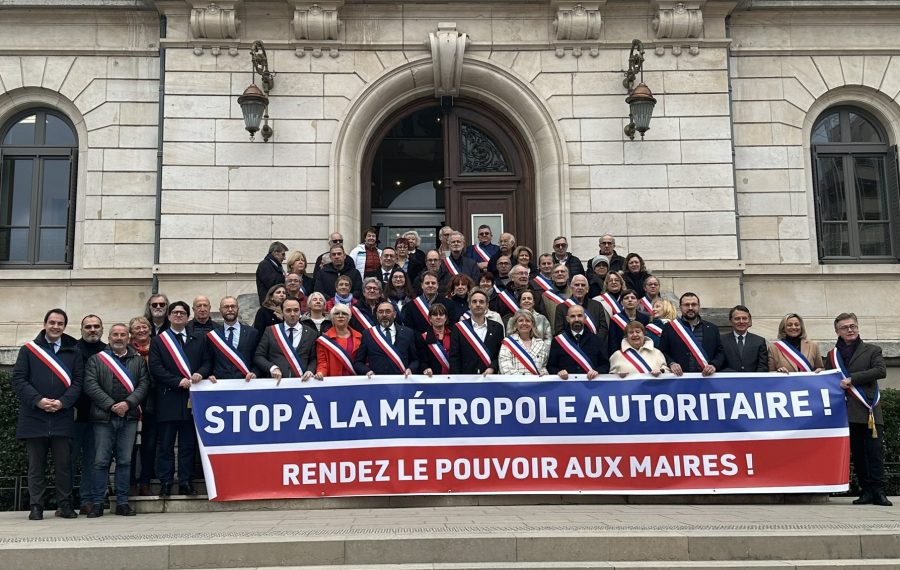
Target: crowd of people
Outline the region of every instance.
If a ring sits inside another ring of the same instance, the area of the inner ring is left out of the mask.
[[[786,314],[773,342],[749,332],[753,320],[747,306],[735,305],[728,314],[732,330],[725,333],[701,316],[700,296],[690,291],[676,297],[662,293],[659,279],[649,272],[640,254],[618,255],[613,235],[600,236],[598,254],[585,263],[568,251],[567,237],[554,238],[551,253],[538,254],[505,232],[494,245],[491,228],[483,225],[477,231],[478,242],[467,246],[462,232],[441,227],[437,248],[422,252],[418,234],[412,230],[381,249],[376,228],[366,230],[363,242],[346,252],[341,233],[330,234],[327,248],[310,268],[305,254],[274,241],[255,272],[260,306],[249,326],[241,321],[238,300],[228,295],[218,302],[222,323],[212,320],[210,299],[198,295],[190,305],[157,292],[148,298],[143,316],[110,326],[105,344],[101,317],[91,314],[81,320],[80,340],[64,333],[69,318],[61,308],[46,312],[43,330],[21,349],[13,372],[13,386],[21,401],[17,431],[27,450],[31,520],[43,519],[48,450],[56,466],[57,517],[78,517],[73,501],[74,465],[81,460],[80,511],[92,519],[103,515],[111,463],[115,458],[115,514],[133,517],[129,495],[152,495],[151,480],[159,478],[161,498],[176,493],[196,496],[193,485],[196,445],[190,398],[192,383],[225,379],[325,380],[336,377],[422,374],[435,379],[452,374],[489,375],[494,374],[566,379],[695,373],[708,377],[720,372],[818,372],[826,368],[843,370],[850,426],[851,455],[862,492],[855,504],[891,505],[884,492],[883,420],[878,402],[878,380],[887,374],[880,348],[861,340],[856,315],[844,312],[835,318],[836,346],[823,358],[816,343],[808,341],[802,316]],[[140,423],[140,445],[134,445]]]

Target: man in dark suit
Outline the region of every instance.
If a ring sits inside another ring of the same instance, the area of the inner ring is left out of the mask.
[[[301,310],[299,300],[288,298],[282,304],[283,323],[269,326],[262,335],[255,352],[254,362],[260,374],[276,379],[279,384],[282,378],[299,378],[303,381],[310,379],[316,371],[316,341],[318,334],[313,328],[304,326],[299,323]],[[285,350],[291,350],[286,354]]]
[[[396,263],[396,250],[392,247],[386,247],[382,249],[380,259],[381,265],[376,269],[365,273],[362,278],[374,277],[380,280],[383,286],[390,282],[391,273],[398,267]]]
[[[440,303],[449,309],[449,303],[447,299],[438,294],[438,274],[432,271],[426,271],[422,276],[422,294],[411,302],[405,304],[401,312],[402,320],[405,326],[410,328],[419,334],[423,333],[431,329],[431,325],[428,319],[428,312],[431,306],[436,303]]]
[[[582,305],[578,304],[567,307],[565,318],[566,326],[552,341],[547,364],[547,369],[550,374],[556,374],[562,379],[567,381],[569,374],[586,374],[589,380],[609,372],[609,363],[605,339],[601,340],[599,336],[587,329],[585,325],[585,310]],[[583,354],[574,351],[573,347],[580,349]],[[587,362],[582,361],[582,356],[586,358]],[[585,370],[586,363],[590,367]]]
[[[415,335],[412,330],[395,323],[396,312],[392,303],[384,301],[377,306],[376,313],[378,324],[363,333],[360,346],[355,356],[354,370],[357,374],[369,376],[387,374],[402,374],[407,377],[418,368],[418,357],[415,340]],[[394,356],[399,357],[400,362],[395,361]],[[394,355],[390,354],[389,349],[393,349]]]
[[[457,273],[469,276],[477,284],[480,279],[480,271],[476,262],[470,258],[462,256],[465,242],[464,236],[461,232],[455,231],[450,235],[449,242],[449,256],[443,259],[440,267],[439,280],[441,288],[445,288],[450,279]]]
[[[152,338],[149,353],[149,370],[157,391],[156,413],[159,448],[157,471],[161,484],[160,497],[170,496],[174,472],[174,460],[176,438],[178,442],[178,469],[179,493],[185,495],[197,495],[191,483],[195,461],[196,435],[189,398],[191,384],[209,376],[211,368],[205,335],[195,336],[186,332],[186,326],[190,312],[189,306],[183,301],[175,301],[168,306],[169,329]]]
[[[475,288],[469,294],[468,299],[471,318],[462,320],[455,325],[457,329],[451,337],[449,360],[451,374],[493,374],[499,369],[498,360],[501,344],[505,336],[503,324],[487,319],[488,301],[487,295],[481,288]]]
[[[256,286],[260,304],[262,304],[269,289],[274,285],[284,282],[286,274],[282,266],[286,256],[287,246],[281,242],[276,241],[270,244],[268,252],[264,259],[259,262],[256,272]]]
[[[749,309],[743,305],[737,305],[729,311],[729,320],[734,332],[722,334],[721,337],[725,360],[725,370],[736,372],[768,372],[768,351],[766,341],[763,337],[747,332],[752,325],[752,319]]]
[[[492,256],[500,250],[499,246],[492,243],[492,229],[487,225],[483,224],[478,227],[477,234],[478,243],[465,247],[464,255],[476,262],[480,271],[486,270],[489,261]]]
[[[608,327],[603,306],[597,301],[588,297],[589,284],[586,276],[582,274],[572,278],[570,285],[572,295],[568,298],[584,308],[585,314],[583,320],[590,318],[596,330],[596,334],[601,341],[606,343],[608,335]],[[566,315],[571,307],[566,302],[556,305],[555,317],[552,323],[554,335],[560,334],[568,322]],[[590,325],[584,324],[589,329]]]
[[[878,380],[886,377],[886,370],[881,347],[861,341],[858,320],[854,313],[842,313],[835,318],[834,327],[838,337],[835,348],[828,353],[828,364],[836,363],[847,376],[841,380],[841,386],[847,393],[847,410],[848,414],[851,458],[861,491],[860,497],[852,502],[856,504],[873,504],[881,506],[893,506],[885,493],[885,482],[883,448],[884,442],[884,422],[881,405],[876,405],[870,410],[879,392]],[[859,400],[860,395],[866,400],[866,404]]]
[[[686,372],[699,372],[708,377],[724,367],[724,355],[720,333],[714,324],[700,318],[700,299],[694,292],[685,292],[680,299],[681,317],[666,324],[661,335],[659,348],[665,355],[670,368],[674,374],[680,375]],[[705,352],[706,364],[699,362],[683,339],[676,331],[676,322],[682,325],[681,329]]]
[[[221,298],[220,305],[220,312],[225,323],[207,334],[209,348],[212,365],[212,374],[208,377],[213,383],[218,378],[244,378],[246,382],[256,378],[254,371],[254,354],[259,341],[259,334],[255,328],[241,324],[238,319],[239,307],[237,299],[231,296]],[[235,355],[240,360],[236,363],[232,359]],[[232,350],[234,354],[227,352],[228,347]]]

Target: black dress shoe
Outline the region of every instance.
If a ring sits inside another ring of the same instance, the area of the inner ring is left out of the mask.
[[[189,496],[194,496],[199,495],[197,491],[192,485],[189,484],[185,485],[179,485],[179,494]]]
[[[57,517],[63,518],[70,519],[78,518],[78,513],[69,505],[64,505],[56,510],[55,515]]]
[[[79,514],[84,515],[86,515],[90,513],[93,507],[93,503],[88,502],[84,504],[83,504],[80,509]]]
[[[171,484],[167,483],[163,483],[160,487],[159,497],[167,497],[171,496]]]
[[[95,504],[91,506],[91,510],[87,513],[87,518],[97,518],[103,516],[103,508],[102,504]]]
[[[853,501],[852,504],[857,505],[865,505],[873,503],[873,498],[872,494],[868,491],[863,491],[859,497],[859,498]]]
[[[872,501],[873,504],[880,506],[893,506],[893,504],[887,497],[884,492],[881,492],[876,494]]]
[[[43,507],[35,505],[31,507],[29,516],[29,520],[43,520]]]
[[[117,505],[115,510],[115,514],[121,516],[136,516],[136,511],[128,504],[121,505]]]

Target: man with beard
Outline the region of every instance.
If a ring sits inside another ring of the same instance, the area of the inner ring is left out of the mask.
[[[679,302],[682,316],[666,324],[661,336],[659,349],[665,354],[671,371],[679,376],[686,372],[700,372],[704,376],[710,376],[724,366],[724,353],[720,333],[714,324],[700,318],[700,299],[695,293],[687,292],[682,295]]]
[[[604,310],[602,305],[588,296],[589,287],[587,278],[584,274],[573,277],[570,284],[571,295],[566,301],[556,307],[555,319],[551,321],[552,330],[556,336],[562,331],[567,321],[566,316],[568,309],[575,304],[582,306],[585,310],[583,318],[585,327],[591,332],[597,334],[601,341],[605,342],[608,334],[608,325],[604,316]]]
[[[282,304],[283,323],[270,326],[264,332],[255,351],[254,362],[259,372],[280,382],[283,378],[298,378],[302,381],[310,380],[316,369],[316,340],[319,335],[314,329],[300,324],[300,302],[295,299],[285,299]]]
[[[404,325],[419,334],[423,333],[431,329],[431,325],[428,319],[428,313],[432,304],[437,303],[442,303],[445,307],[449,305],[446,299],[438,294],[438,274],[432,271],[426,271],[422,276],[422,294],[409,303],[404,306],[401,312]]]
[[[92,487],[93,480],[91,476],[95,455],[94,431],[90,416],[92,404],[86,390],[82,390],[75,407],[75,420],[72,443],[72,466],[73,480],[76,471],[75,467],[81,459],[81,483],[79,487],[80,509],[81,514],[89,514],[91,507],[91,499],[95,493]],[[83,365],[87,365],[88,360],[95,354],[105,349],[107,345],[101,340],[103,332],[103,324],[99,316],[91,314],[83,318],[81,322],[81,338],[77,342],[77,346],[82,358]]]
[[[52,452],[56,473],[57,517],[76,519],[78,515],[72,507],[71,438],[74,420],[73,408],[81,391],[83,382],[83,363],[74,338],[64,334],[68,319],[63,309],[52,309],[45,314],[43,329],[36,338],[20,348],[13,372],[12,387],[20,401],[15,438],[24,440],[28,461],[27,481],[31,508],[28,520],[42,520],[46,487],[47,453]]]
[[[259,335],[255,328],[243,325],[238,319],[239,313],[239,305],[237,299],[231,296],[221,298],[220,305],[220,310],[224,323],[208,333],[207,337],[212,365],[212,373],[209,377],[209,381],[216,382],[217,378],[243,378],[248,382],[256,378],[253,362],[256,348],[259,341]]]
[[[169,323],[167,313],[169,302],[167,296],[160,293],[149,296],[146,304],[144,316],[151,322],[151,336],[156,336],[169,327]]]
[[[87,518],[95,518],[102,516],[110,465],[114,454],[116,463],[115,473],[116,515],[133,517],[137,512],[128,504],[132,452],[136,438],[138,420],[140,416],[140,405],[150,389],[149,373],[143,357],[128,344],[129,332],[126,324],[118,323],[109,328],[109,347],[89,360],[85,372],[85,389],[92,402],[91,419],[95,434],[97,451],[91,472],[93,494]]]
[[[493,374],[499,369],[498,358],[505,332],[502,324],[487,318],[488,306],[488,296],[481,288],[475,288],[468,295],[470,318],[461,320],[455,325],[457,330],[451,337],[451,343],[449,359],[451,374]]]
[[[608,354],[605,348],[606,342],[588,330],[585,326],[585,311],[583,305],[578,304],[568,306],[565,317],[566,325],[562,331],[554,337],[551,346],[547,365],[547,369],[550,374],[556,374],[563,380],[567,380],[570,374],[585,374],[589,380],[596,378],[600,374],[604,374],[609,372]]]
[[[449,256],[444,258],[441,264],[439,276],[439,282],[442,288],[446,286],[454,275],[460,274],[469,276],[475,283],[479,283],[480,273],[477,263],[471,259],[463,256],[463,250],[465,242],[463,233],[455,231],[450,235],[448,244],[449,248]]]
[[[192,303],[192,309],[195,317],[187,323],[186,329],[189,335],[202,336],[216,328],[218,324],[210,318],[211,310],[211,303],[208,297],[201,295],[195,297]]]
[[[355,356],[354,371],[360,375],[365,375],[370,378],[374,375],[394,375],[401,374],[405,377],[411,375],[413,370],[417,370],[419,365],[414,333],[411,329],[395,324],[396,315],[393,304],[388,301],[383,301],[377,306],[376,315],[378,324],[363,333],[360,347]]]

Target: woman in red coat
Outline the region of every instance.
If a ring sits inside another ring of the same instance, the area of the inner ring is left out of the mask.
[[[352,364],[355,354],[361,343],[361,333],[349,327],[350,315],[350,308],[346,305],[339,303],[334,305],[330,312],[332,327],[317,339],[317,367],[315,377],[320,380],[330,376],[350,376],[354,375]]]

